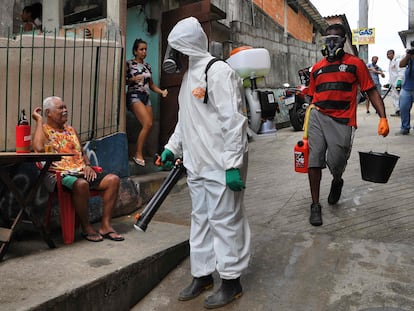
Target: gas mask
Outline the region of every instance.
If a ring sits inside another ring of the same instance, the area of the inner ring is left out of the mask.
[[[332,62],[341,58],[344,54],[345,53],[343,49],[346,38],[336,35],[329,35],[325,37],[325,38],[323,46],[322,51],[323,56],[326,56],[328,61]]]
[[[182,57],[182,53],[174,49],[169,45],[168,45],[164,59],[162,66],[162,69],[167,73],[179,73],[182,67],[180,58]]]

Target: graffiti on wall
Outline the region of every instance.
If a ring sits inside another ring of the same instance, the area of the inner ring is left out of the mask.
[[[39,174],[39,170],[34,163],[23,163],[12,168],[11,167],[9,172],[12,178],[12,181],[20,191],[23,197],[28,195],[30,189],[34,184]],[[15,196],[10,192],[5,184],[0,183],[0,211],[1,221],[5,223],[10,222],[10,219],[14,218],[19,210],[19,206]],[[32,202],[29,203],[28,212],[36,214],[38,216],[44,215],[45,208],[48,200],[48,192],[45,187],[41,185],[35,195]]]

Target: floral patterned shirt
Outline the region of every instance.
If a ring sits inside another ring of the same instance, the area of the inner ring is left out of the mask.
[[[47,143],[52,145],[54,152],[59,153],[70,153],[75,155],[73,156],[63,156],[61,161],[52,162],[51,169],[61,171],[81,171],[85,168],[85,163],[82,154],[82,147],[75,130],[70,126],[65,124],[63,130],[60,130],[53,128],[47,124],[43,124],[43,130],[45,135],[48,142]]]

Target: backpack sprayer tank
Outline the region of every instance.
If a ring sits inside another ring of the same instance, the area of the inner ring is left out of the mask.
[[[272,90],[266,89],[257,89],[257,83],[264,79],[265,76],[269,74],[271,66],[270,57],[268,50],[264,48],[253,48],[249,46],[243,46],[233,50],[230,54],[230,56],[226,61],[239,75],[242,79],[245,90],[245,94],[249,107],[250,113],[249,118],[250,128],[255,132],[268,133],[276,131],[274,123],[275,111],[279,112],[279,107]]]
[[[254,78],[263,77],[267,75],[270,71],[271,66],[270,63],[270,56],[268,50],[263,48],[256,48],[242,47],[233,50],[230,57],[226,61],[240,76],[243,80],[247,78]]]

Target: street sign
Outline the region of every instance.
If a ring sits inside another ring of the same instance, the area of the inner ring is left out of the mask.
[[[355,45],[359,45],[374,44],[375,42],[375,28],[360,28],[352,30],[352,44]]]

